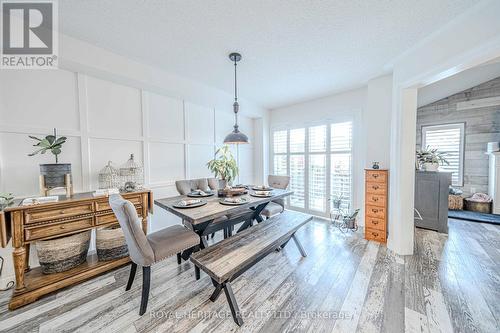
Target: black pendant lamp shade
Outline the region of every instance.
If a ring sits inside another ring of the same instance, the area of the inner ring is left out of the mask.
[[[232,53],[228,56],[234,63],[234,76],[235,100],[233,104],[233,111],[235,115],[235,123],[233,131],[226,136],[224,140],[224,144],[245,144],[249,143],[248,137],[243,133],[239,131],[238,121],[237,114],[239,110],[239,106],[237,98],[237,64],[242,58],[239,53]]]

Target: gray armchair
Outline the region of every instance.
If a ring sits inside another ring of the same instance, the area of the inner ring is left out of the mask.
[[[141,219],[138,217],[136,209],[132,203],[123,199],[120,195],[116,194],[110,196],[109,201],[111,207],[123,231],[132,263],[126,290],[130,289],[133,283],[138,265],[143,268],[143,279],[141,303],[139,315],[143,315],[147,308],[150,287],[151,265],[172,255],[177,254],[178,264],[180,257],[180,252],[192,248],[199,249],[200,238],[197,234],[180,225],[171,226],[153,233],[145,235],[141,227]],[[199,271],[197,270],[195,275],[199,276]]]
[[[281,198],[272,201],[267,205],[260,214],[266,218],[272,217],[271,216],[279,214],[283,212],[285,208],[285,202],[283,198]],[[268,175],[268,183],[270,187],[280,189],[287,189],[290,181],[290,177],[288,176]]]

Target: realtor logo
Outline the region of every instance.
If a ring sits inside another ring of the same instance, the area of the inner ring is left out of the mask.
[[[1,47],[2,55],[0,68],[5,69],[44,69],[57,68],[57,3],[54,1],[24,1],[6,0],[1,2],[2,10],[2,43]]]

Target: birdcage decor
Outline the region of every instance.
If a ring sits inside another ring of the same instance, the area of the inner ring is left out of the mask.
[[[118,175],[118,170],[112,165],[112,161],[108,161],[108,163],[99,173],[99,189],[109,189],[118,188],[120,187],[120,183]]]
[[[143,184],[143,167],[138,163],[134,160],[134,154],[131,154],[129,158],[126,163],[119,168],[120,188],[121,190],[125,190],[127,187],[127,191],[130,191],[130,187],[136,190],[142,188]]]

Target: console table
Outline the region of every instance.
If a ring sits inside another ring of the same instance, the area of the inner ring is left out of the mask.
[[[12,310],[35,301],[42,296],[57,290],[83,281],[129,262],[128,257],[110,261],[99,262],[95,254],[88,256],[86,262],[70,270],[64,272],[51,274],[43,274],[40,267],[29,269],[29,256],[30,244],[36,241],[50,239],[73,234],[118,223],[112,210],[108,203],[108,198],[104,196],[94,196],[92,192],[73,194],[70,198],[61,195],[58,202],[26,206],[22,206],[19,200],[0,211],[0,243],[4,248],[12,237],[13,257],[16,285],[8,308]],[[142,219],[142,228],[146,234],[148,213],[152,211],[153,200],[151,190],[142,190],[134,192],[121,194],[125,199],[131,201],[135,206],[139,215]]]

